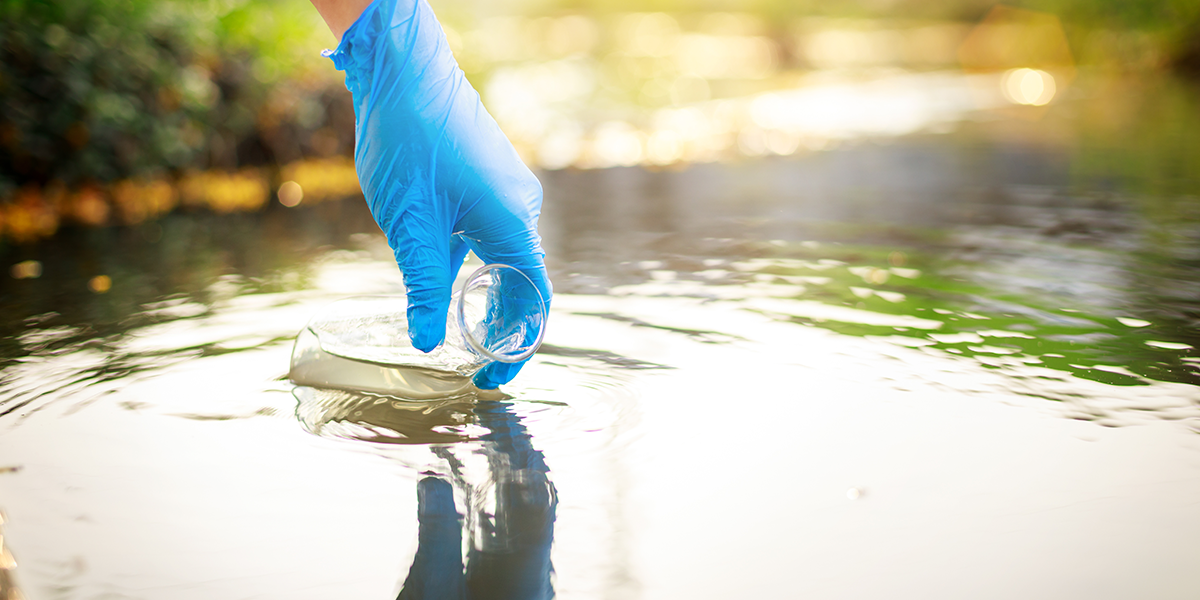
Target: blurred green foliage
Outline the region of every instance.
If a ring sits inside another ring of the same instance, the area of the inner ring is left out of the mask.
[[[1088,38],[1096,36],[1100,32],[1134,32],[1150,37],[1162,53],[1163,66],[1168,66],[1180,71],[1200,71],[1200,3],[1193,0],[1140,0],[1132,2],[1120,0],[1023,0],[1014,4],[1034,10],[1049,12],[1061,18],[1077,50],[1088,46]]]
[[[231,170],[244,166],[293,161],[311,154],[347,153],[352,144],[349,106],[335,106],[343,94],[339,75],[318,52],[337,43],[306,0],[0,0],[0,198],[9,198],[19,185],[61,182],[69,186],[159,175],[190,168]],[[682,14],[718,11],[748,12],[762,17],[781,40],[794,19],[817,16],[885,19],[931,19],[978,20],[996,4],[989,0],[647,0],[498,0],[487,4],[474,0],[431,0],[440,17],[459,30],[474,27],[482,17],[501,14],[604,14],[656,10]],[[1129,57],[1158,56],[1152,63],[1200,71],[1200,3],[1193,0],[1015,0],[1012,5],[1056,14],[1063,20],[1077,58],[1119,61]]]
[[[0,162],[0,177],[12,182],[60,179],[73,183],[84,178],[112,179],[165,165],[187,165],[198,149],[196,120],[204,117],[215,96],[203,76],[190,68],[193,55],[189,21],[169,11],[151,14],[147,4],[66,1],[61,3],[11,2],[4,5],[0,30],[0,90],[4,103],[0,124],[0,149],[5,155]]]
[[[283,79],[309,81],[310,95],[336,80],[312,75],[328,63],[318,55],[320,48],[333,45],[334,40],[309,3],[273,0],[192,2],[144,0],[7,0],[0,5],[0,197],[23,183],[108,181],[189,167],[230,169],[254,160],[254,152],[239,152],[238,146],[253,138],[272,89]],[[309,118],[310,126],[323,118]]]

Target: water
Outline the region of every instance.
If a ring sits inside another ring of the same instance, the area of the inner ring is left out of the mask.
[[[298,333],[287,378],[296,385],[394,395],[409,399],[429,400],[456,396],[474,392],[469,377],[452,372],[406,365],[384,364],[351,359],[328,353],[322,347],[318,338],[309,327]]]
[[[556,593],[560,598],[1196,597],[1200,492],[1199,186],[1185,166],[1195,144],[1166,125],[1188,122],[1195,96],[1165,84],[1078,104],[1070,116],[966,122],[952,134],[869,139],[802,156],[668,170],[620,169],[540,172],[547,196],[543,228],[556,294],[546,342],[516,381],[489,397],[465,387],[432,402],[392,397],[369,384],[388,373],[327,372],[363,384],[325,387],[289,383],[288,362],[297,333],[320,307],[347,295],[400,293],[401,280],[364,207],[350,202],[240,217],[173,216],[156,227],[88,232],[72,240],[9,252],[8,261],[41,260],[42,278],[5,281],[0,306],[8,316],[0,392],[0,506],[5,512],[4,545],[19,561],[11,574],[29,598],[390,598],[426,586]],[[87,279],[103,273],[113,278],[107,295],[87,291]],[[1130,105],[1117,124],[1094,114]],[[1179,162],[1134,160],[1149,151]]]

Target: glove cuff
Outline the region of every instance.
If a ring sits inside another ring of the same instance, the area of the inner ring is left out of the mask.
[[[376,54],[375,47],[379,37],[395,26],[395,22],[416,18],[423,0],[373,0],[343,35],[342,39],[335,50],[323,50],[322,55],[333,60],[335,68],[346,73],[346,87],[353,93],[357,94],[360,81],[359,73],[372,73]],[[396,12],[411,5],[411,9],[408,15],[401,17]]]

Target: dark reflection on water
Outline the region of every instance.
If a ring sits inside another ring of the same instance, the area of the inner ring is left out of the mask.
[[[468,489],[468,546],[465,568],[460,554],[462,522],[457,513],[451,483],[444,478],[428,477],[418,484],[419,512],[419,546],[411,568],[398,598],[404,600],[492,599],[501,600],[545,600],[553,597],[551,553],[557,496],[542,454],[533,447],[531,438],[518,417],[511,412],[511,405],[499,402],[480,403],[475,412],[479,425],[488,431],[480,438],[482,454],[486,455],[490,480],[483,490],[466,481],[451,454],[443,453],[453,470],[450,480]],[[481,502],[486,496],[492,502]]]
[[[331,437],[392,444],[427,444],[469,441],[473,438],[467,427],[476,424],[475,406],[477,399],[473,393],[437,400],[415,401],[383,395],[299,386],[293,392],[298,401],[296,413],[300,422],[312,433]]]
[[[399,598],[409,600],[491,599],[534,600],[553,598],[550,557],[557,498],[543,454],[533,446],[532,438],[509,402],[480,399],[473,394],[436,401],[411,401],[388,396],[299,386],[294,392],[298,401],[297,416],[310,432],[323,436],[386,444],[428,445],[441,462],[438,471],[417,483],[419,546]],[[486,459],[486,474],[470,474],[454,450],[456,442],[466,442],[460,448]],[[455,497],[463,498],[466,518],[459,513]],[[468,547],[465,562],[461,551],[465,527]]]
[[[169,309],[174,305],[193,302],[202,307],[237,294],[301,289],[310,284],[310,262],[335,248],[350,248],[353,235],[379,233],[365,206],[355,202],[322,203],[297,212],[274,206],[260,214],[218,215],[192,212],[172,214],[157,222],[137,226],[96,229],[68,229],[51,239],[27,246],[0,247],[0,316],[0,360],[57,349],[79,342],[117,336],[133,328],[167,320],[203,316],[203,310],[184,315]],[[27,259],[40,261],[42,272],[38,278],[16,280],[9,275],[9,267]],[[21,339],[30,330],[54,330],[59,334],[32,346]],[[89,289],[88,282],[99,274],[109,276],[113,286],[101,294]]]

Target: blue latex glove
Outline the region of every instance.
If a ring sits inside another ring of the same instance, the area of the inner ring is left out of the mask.
[[[502,263],[519,268],[536,283],[548,308],[552,293],[536,226],[542,203],[542,187],[490,115],[456,63],[437,20],[425,0],[375,0],[345,33],[336,51],[326,53],[346,75],[346,85],[353,95],[356,117],[355,164],[360,183],[375,220],[387,236],[407,286],[409,330],[413,345],[426,353],[443,342],[452,284],[469,248],[486,263]],[[476,386],[489,390],[513,379],[523,363],[492,363],[476,374]]]

